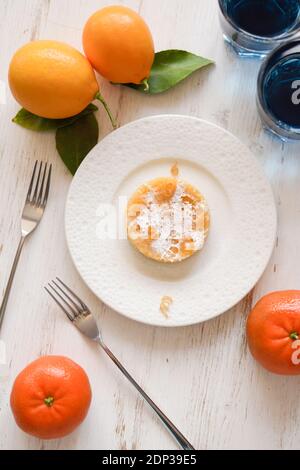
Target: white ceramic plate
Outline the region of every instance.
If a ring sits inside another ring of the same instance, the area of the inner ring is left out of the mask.
[[[269,260],[274,244],[276,232],[276,211],[271,188],[255,158],[241,142],[224,130],[207,122],[191,117],[167,115],[144,118],[131,123],[110,134],[95,147],[81,165],[72,182],[66,205],[66,236],[72,258],[83,279],[95,294],[109,306],[128,317],[148,324],[164,326],[176,326],[189,325],[213,318],[231,308],[249,292],[261,276]],[[189,259],[174,265],[165,265],[148,259],[135,250],[127,239],[111,239],[114,235],[114,207],[118,209],[119,232],[123,230],[126,200],[140,184],[156,177],[170,175],[170,167],[176,160],[179,165],[181,177],[195,185],[207,198],[211,214],[211,226],[210,233],[203,250]],[[170,296],[174,300],[167,320],[159,310],[162,296]],[[112,233],[103,234],[108,226]],[[111,218],[106,225],[108,213]]]

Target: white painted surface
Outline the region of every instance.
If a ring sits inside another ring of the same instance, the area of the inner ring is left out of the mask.
[[[183,48],[215,59],[217,66],[197,74],[173,90],[161,96],[147,97],[104,83],[102,90],[122,124],[147,115],[163,113],[189,114],[210,120],[228,129],[250,147],[264,167],[274,189],[279,215],[278,241],[271,263],[255,291],[236,307],[221,317],[201,325],[171,330],[144,326],[121,317],[101,304],[88,290],[79,278],[70,260],[64,237],[64,203],[71,178],[56,154],[53,135],[36,134],[22,129],[10,122],[18,107],[6,89],[6,104],[0,104],[1,135],[0,144],[0,245],[0,287],[3,292],[19,236],[19,218],[33,162],[37,158],[49,159],[55,165],[51,196],[43,223],[25,246],[14,284],[1,337],[5,341],[9,375],[0,381],[0,449],[165,449],[176,448],[173,441],[126,381],[104,355],[75,331],[43,292],[42,286],[55,275],[59,275],[73,285],[98,315],[108,345],[198,449],[298,449],[300,435],[299,378],[288,378],[271,375],[254,363],[247,349],[244,334],[244,323],[252,301],[271,289],[299,288],[300,270],[299,254],[300,248],[299,143],[283,145],[263,132],[256,112],[255,91],[259,62],[238,60],[223,44],[217,16],[217,2],[209,0],[127,0],[121,2],[140,11],[151,27],[156,43],[156,49]],[[83,425],[69,437],[57,441],[43,442],[22,433],[15,425],[9,407],[9,395],[13,378],[27,364],[40,354],[65,354],[81,364],[89,374],[94,395],[91,411]],[[0,80],[5,81],[10,57],[17,47],[34,38],[51,38],[66,41],[80,48],[82,26],[89,15],[99,7],[111,3],[103,0],[2,0],[0,4],[1,27],[0,31],[1,55]],[[103,136],[109,131],[109,124],[101,109],[99,115]]]

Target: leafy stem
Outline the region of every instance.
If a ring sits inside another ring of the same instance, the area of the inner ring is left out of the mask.
[[[213,64],[213,61],[183,50],[164,50],[156,53],[149,77],[143,80],[139,85],[133,84],[124,84],[124,85],[135,89],[144,94],[156,94],[164,92],[172,88],[198,70],[199,70]]]
[[[141,83],[141,85],[144,85],[144,92],[146,93],[150,91],[150,87],[149,85],[148,78],[145,78]]]
[[[114,130],[117,129],[118,126],[116,121],[111,112],[110,109],[107,104],[100,92],[98,92],[95,97],[96,100],[100,101],[104,108],[107,113],[110,120],[113,128]]]

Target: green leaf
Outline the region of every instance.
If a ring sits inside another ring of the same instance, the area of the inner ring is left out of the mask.
[[[63,161],[72,174],[74,175],[81,163],[92,148],[97,144],[99,132],[98,123],[93,113],[90,113],[81,117],[69,125],[63,127],[59,127],[56,132],[56,147]]]
[[[156,94],[164,92],[173,87],[196,71],[214,63],[213,61],[196,55],[182,50],[165,50],[155,54],[155,59],[151,70],[150,77],[140,85],[128,84],[128,86],[146,94]]]
[[[12,121],[17,124],[27,129],[40,132],[54,130],[71,124],[81,117],[94,112],[98,109],[95,105],[91,103],[80,113],[76,115],[69,118],[63,119],[53,119],[43,118],[36,115],[30,112],[23,108],[19,111]]]

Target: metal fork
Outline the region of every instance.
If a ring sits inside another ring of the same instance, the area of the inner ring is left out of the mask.
[[[21,237],[13,263],[0,309],[0,330],[5,313],[8,300],[14,277],[20,256],[25,240],[29,234],[33,232],[38,225],[43,215],[46,205],[49,193],[51,177],[52,165],[47,163],[44,164],[41,162],[36,161],[34,167],[21,218]]]
[[[144,391],[127,371],[125,368],[105,344],[102,338],[102,334],[97,325],[94,317],[85,303],[62,281],[58,277],[44,288],[48,293],[60,307],[74,326],[78,328],[80,332],[99,344],[105,352],[126,377],[134,386],[148,403],[181,447],[183,450],[194,450],[194,448],[163,412],[158,407]]]

